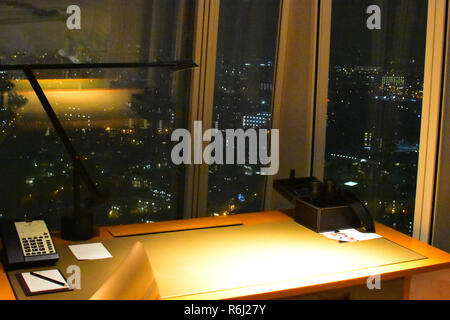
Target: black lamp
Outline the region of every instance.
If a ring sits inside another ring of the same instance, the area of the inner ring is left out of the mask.
[[[85,64],[57,64],[35,65],[0,65],[0,70],[5,71],[12,70],[24,72],[46,113],[69,155],[73,164],[73,190],[74,208],[73,212],[67,215],[63,215],[61,222],[61,230],[62,238],[66,240],[77,241],[84,241],[93,237],[94,233],[93,214],[91,210],[95,207],[103,203],[108,199],[109,195],[105,193],[100,192],[88,173],[81,160],[79,155],[75,149],[34,74],[33,70],[87,69],[142,68],[167,68],[173,71],[180,71],[198,67],[193,61],[179,61],[167,62],[157,61],[159,62],[141,63],[107,63]],[[85,183],[91,195],[82,207],[81,194],[81,180]]]

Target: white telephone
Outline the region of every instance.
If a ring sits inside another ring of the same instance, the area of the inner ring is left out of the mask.
[[[29,222],[4,222],[1,227],[4,252],[4,262],[5,268],[9,269],[42,265],[52,264],[58,261],[59,257],[47,226],[43,220],[36,220]]]

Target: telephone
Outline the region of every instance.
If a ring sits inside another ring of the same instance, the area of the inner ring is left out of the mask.
[[[57,252],[46,224],[43,220],[35,220],[28,222],[20,222],[4,221],[1,226],[1,233],[3,244],[3,261],[5,269],[14,269],[55,264],[59,260],[59,256]]]

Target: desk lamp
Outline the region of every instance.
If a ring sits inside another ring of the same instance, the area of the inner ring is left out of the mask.
[[[101,192],[91,178],[82,162],[80,157],[46,96],[33,71],[38,70],[86,69],[150,68],[167,68],[173,71],[180,71],[198,67],[193,61],[184,60],[165,62],[161,61],[145,63],[103,63],[81,64],[41,64],[19,65],[0,65],[0,71],[23,71],[27,78],[54,128],[68,153],[73,164],[73,192],[74,208],[72,213],[68,215],[63,215],[61,219],[61,234],[63,239],[74,241],[84,241],[93,237],[94,233],[93,216],[90,210],[95,207],[105,202],[109,197],[108,193]],[[91,195],[82,207],[81,195],[81,181],[84,182]]]

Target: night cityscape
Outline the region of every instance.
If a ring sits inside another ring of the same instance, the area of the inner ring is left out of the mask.
[[[257,60],[236,65],[231,64],[222,59],[217,66],[217,79],[213,120],[213,127],[218,129],[225,133],[226,129],[242,129],[246,130],[250,128],[263,129],[269,129],[271,124],[271,105],[273,89],[273,77],[274,67],[272,61]],[[214,215],[220,215],[233,213],[254,212],[262,210],[264,206],[264,198],[266,177],[260,175],[260,165],[211,165],[209,171],[208,212]]]
[[[173,146],[171,135],[174,129],[187,127],[190,71],[175,73],[167,69],[136,68],[131,69],[47,70],[36,71],[35,75],[97,188],[107,195],[106,201],[93,210],[96,225],[108,225],[175,220],[183,217],[185,167],[173,165],[170,157]],[[178,56],[190,58],[192,45],[192,19],[182,20],[183,16],[192,17],[193,3],[175,0],[154,3],[162,19],[155,25],[149,25],[152,8],[150,2],[138,1],[106,2],[79,1],[83,11],[83,29],[72,31],[65,28],[67,3],[59,1],[42,1],[27,5],[14,2],[1,5],[0,20],[5,22],[0,31],[3,38],[13,40],[14,45],[2,46],[0,53],[0,64],[61,64],[107,62],[175,61],[175,31],[181,31],[184,43],[176,48]],[[1,132],[0,155],[0,174],[2,181],[0,193],[0,217],[19,219],[44,217],[51,229],[60,229],[60,215],[73,213],[73,164],[24,74],[20,72],[0,71],[0,118]],[[92,197],[82,184],[82,202]],[[156,28],[161,31],[155,35],[149,33]],[[125,15],[127,23],[118,23]],[[46,37],[46,31],[51,32],[53,37]]]
[[[101,225],[134,222],[145,222],[178,219],[180,195],[184,194],[181,183],[184,177],[183,169],[172,164],[170,157],[172,146],[170,134],[178,124],[175,118],[176,107],[167,94],[141,88],[145,87],[143,71],[110,71],[107,79],[100,78],[97,70],[87,70],[76,76],[82,79],[71,80],[73,73],[62,75],[70,77],[39,81],[49,100],[88,170],[89,174],[100,190],[107,191],[110,195],[107,202],[96,209],[96,222]],[[61,213],[73,210],[72,181],[73,166],[59,138],[26,80],[20,76],[9,73],[2,73],[2,82],[8,84],[9,90],[3,94],[1,160],[2,179],[8,183],[2,183],[2,214],[23,218],[44,215],[52,226],[57,226]],[[159,78],[163,87],[168,87],[171,76],[169,71],[160,71]]]
[[[146,89],[146,70],[89,70],[73,71],[67,70],[58,73],[54,71],[40,72],[40,83],[49,100],[88,170],[90,176],[100,189],[111,193],[107,203],[95,209],[96,224],[102,225],[173,220],[182,217],[184,178],[184,167],[173,165],[170,156],[174,144],[171,140],[172,131],[183,125],[175,116],[186,111],[178,110],[169,93],[159,88],[169,88],[174,76],[171,72],[162,70],[158,74],[158,89]],[[60,214],[73,210],[72,179],[73,166],[64,148],[24,75],[17,72],[2,72],[1,79],[3,87],[1,115],[2,132],[1,155],[1,177],[6,183],[2,184],[2,204],[1,213],[3,217],[26,218],[44,216],[51,226],[58,227]],[[270,105],[272,90],[273,61],[258,61],[231,67],[223,61],[219,73],[216,110],[222,111],[212,124],[221,129],[248,127],[268,128],[270,124]],[[211,166],[209,194],[214,207],[210,209],[210,215],[218,215],[259,210],[262,206],[265,178],[260,175],[258,166]],[[259,97],[253,101],[248,98],[248,89]],[[242,187],[238,193],[228,186],[237,184]],[[263,79],[261,83],[255,83],[252,77]],[[11,61],[18,64],[17,58],[11,57]],[[227,105],[232,98],[236,103]],[[232,87],[224,87],[232,82]],[[54,59],[46,63],[55,63]]]
[[[398,70],[388,72],[380,67],[336,67],[330,70],[331,85],[328,109],[327,142],[325,176],[334,179],[356,193],[361,198],[379,222],[399,228],[408,235],[412,233],[416,187],[420,131],[422,98],[422,80],[417,74],[409,75]],[[346,130],[342,130],[342,123],[346,123]]]
[[[223,131],[229,129],[271,129],[272,100],[274,85],[280,4],[280,0],[254,0],[250,1],[230,0],[220,7],[216,72],[212,121],[212,127]],[[260,175],[260,165],[231,165],[221,166],[213,165],[209,167],[207,213],[214,215],[255,212],[264,210],[266,180],[265,176]]]
[[[180,219],[184,217],[185,167],[173,165],[170,155],[175,143],[170,140],[174,129],[187,128],[189,111],[189,87],[190,71],[174,73],[163,69],[129,69],[105,70],[76,70],[40,71],[35,73],[45,93],[98,189],[110,195],[105,203],[95,208],[95,224],[110,225]],[[152,28],[148,21],[152,13],[150,6],[140,1],[133,1],[134,9],[125,2],[109,4],[105,7],[89,1],[82,1],[85,25],[83,30],[70,32],[59,27],[64,19],[64,3],[41,1],[34,6],[5,5],[2,14],[12,29],[0,29],[4,37],[14,39],[17,49],[5,45],[0,52],[0,64],[45,64],[136,61],[173,60],[175,50],[188,59],[192,48],[192,3],[174,0],[154,4],[165,18]],[[1,112],[0,175],[3,181],[0,192],[0,217],[27,218],[45,217],[51,228],[59,229],[60,215],[73,211],[73,164],[23,73],[0,71],[1,89]],[[279,0],[270,0],[258,11],[253,3],[231,1],[221,9],[221,23],[216,73],[214,111],[212,126],[221,130],[237,128],[270,128]],[[207,215],[219,215],[263,210],[265,178],[260,175],[258,166],[210,166]],[[180,25],[182,28],[182,48],[176,48],[174,43]],[[240,12],[235,25],[227,23],[236,10]],[[176,7],[182,7],[186,20],[174,22],[180,13]],[[45,30],[57,30],[53,39],[44,37]],[[117,23],[117,18],[126,15],[130,24]],[[243,47],[239,54],[228,49],[230,45]],[[241,28],[253,29],[249,34],[235,32]],[[82,185],[83,199],[90,197],[87,189]],[[33,30],[33,21],[39,22],[40,31]],[[271,31],[266,33],[258,32],[263,25]],[[41,17],[46,11],[51,12],[51,17]],[[251,14],[255,17],[250,21],[247,14]]]
[[[108,201],[95,209],[96,224],[103,225],[183,219],[185,180],[185,167],[172,164],[170,157],[173,146],[171,135],[175,129],[187,127],[188,111],[189,72],[173,73],[167,70],[132,69],[108,70],[84,70],[40,71],[36,75],[48,98],[98,188],[109,193]],[[347,31],[362,23],[360,15],[353,16],[347,5],[356,5],[351,1],[333,9],[333,21],[348,21],[345,25],[333,24],[325,165],[325,176],[354,191],[366,204],[377,220],[411,235],[413,222],[420,132],[424,60],[424,45],[414,45],[408,50],[393,50],[394,38],[388,36],[381,48],[374,48],[367,30],[351,34]],[[1,197],[0,216],[17,218],[45,216],[53,228],[58,228],[60,215],[73,209],[72,174],[73,166],[64,148],[24,75],[18,72],[0,71],[0,114],[1,136],[0,149]],[[273,10],[262,10],[251,20],[247,20],[246,11],[253,12],[243,3],[234,0],[221,10],[221,19],[226,22],[238,6],[240,14],[230,26],[224,22],[219,31],[212,127],[221,130],[232,129],[271,128],[271,117],[279,1],[269,1],[265,4]],[[220,215],[259,211],[264,208],[266,178],[261,176],[257,165],[211,165],[209,169],[207,215]],[[13,51],[9,48],[0,53],[0,64],[38,63],[42,64],[105,60],[104,55],[97,57],[93,52],[103,52],[83,47],[69,53],[68,49]],[[143,56],[142,45],[129,42],[124,56]],[[415,25],[418,40],[424,34],[426,19]],[[251,29],[259,38],[253,42],[249,33],[238,33],[236,28]],[[170,57],[173,47],[160,48],[160,57]],[[271,31],[262,34],[256,31],[262,23]],[[381,51],[384,55],[370,54],[370,50]],[[412,22],[405,18],[405,27],[411,26]],[[344,40],[337,35],[349,34]]]
[[[349,0],[333,6],[333,17],[329,82],[329,93],[325,166],[325,178],[334,179],[341,185],[354,192],[366,205],[377,221],[411,235],[413,230],[417,177],[425,63],[426,15],[427,1],[394,2],[384,3],[384,10],[397,19],[388,19],[389,23],[380,31],[371,31],[365,28],[365,19],[357,12],[363,12],[370,2]],[[400,35],[400,30],[412,31]]]

